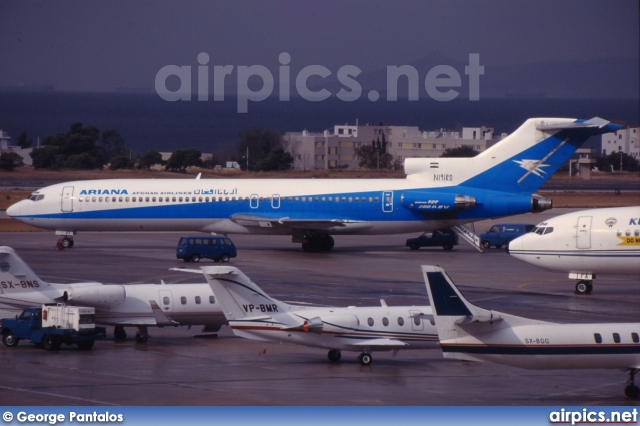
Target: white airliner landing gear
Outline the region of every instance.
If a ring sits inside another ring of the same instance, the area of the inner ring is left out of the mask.
[[[629,398],[636,399],[640,398],[640,388],[634,383],[634,379],[635,375],[639,370],[635,368],[631,368],[629,371],[630,377],[625,388],[625,395]]]
[[[366,366],[370,365],[372,362],[372,356],[370,353],[364,352],[358,356],[358,359],[361,364],[361,365]]]
[[[340,350],[332,349],[328,351],[328,358],[331,363],[336,363],[340,361],[341,357],[341,352]]]
[[[127,334],[123,326],[115,326],[114,331],[114,337],[115,341],[120,342],[125,341],[127,338]]]
[[[148,339],[149,336],[148,331],[148,327],[144,326],[139,326],[135,338],[137,343],[146,343]]]
[[[331,250],[334,246],[334,239],[329,235],[319,234],[321,235],[305,235],[302,242],[302,248],[304,252],[326,252]]]
[[[591,293],[593,289],[592,281],[585,280],[581,280],[576,283],[575,290],[576,294],[591,294]]]

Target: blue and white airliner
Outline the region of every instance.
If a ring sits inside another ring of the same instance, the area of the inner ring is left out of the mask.
[[[77,231],[194,231],[229,234],[292,235],[292,241],[301,243],[304,251],[328,251],[335,245],[331,235],[348,234],[388,234],[426,231],[465,224],[480,220],[551,209],[551,201],[533,193],[591,136],[615,131],[621,127],[598,117],[587,120],[560,118],[534,118],[528,120],[509,136],[473,158],[414,158],[405,160],[406,179],[235,179],[231,180],[203,179],[124,179],[73,181],[49,186],[33,192],[30,197],[9,207],[6,214],[20,221],[41,228],[55,230],[58,235],[64,235],[64,246],[71,246]]]

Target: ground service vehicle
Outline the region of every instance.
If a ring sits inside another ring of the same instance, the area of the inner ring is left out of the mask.
[[[525,224],[507,223],[505,224],[497,224],[493,226],[485,233],[479,235],[480,240],[483,248],[488,249],[494,246],[499,249],[504,245],[506,245],[514,239],[531,231],[536,226],[533,224]]]
[[[96,339],[106,337],[106,328],[95,326],[95,308],[89,307],[68,306],[61,304],[27,308],[14,319],[0,319],[0,330],[5,346],[14,347],[23,339],[28,340],[35,344],[41,344],[46,350],[58,350],[63,343],[68,345],[77,344],[81,350],[90,350],[93,346]]]
[[[198,262],[203,258],[213,259],[216,262],[228,262],[230,258],[235,258],[237,255],[236,248],[232,241],[228,237],[212,236],[187,236],[181,238],[176,249],[176,258],[182,259],[186,262]]]
[[[444,250],[448,251],[453,249],[453,246],[458,245],[458,236],[451,228],[444,228],[446,229],[435,230],[432,232],[426,232],[419,237],[407,239],[406,244],[411,250],[417,250],[421,247],[431,247],[442,246]]]

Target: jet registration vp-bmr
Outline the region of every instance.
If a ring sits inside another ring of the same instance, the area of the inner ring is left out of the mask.
[[[340,362],[342,350],[359,352],[358,360],[364,366],[372,363],[372,350],[396,352],[401,349],[420,349],[437,347],[438,341],[430,306],[389,306],[381,299],[381,306],[365,307],[320,307],[285,303],[269,296],[237,268],[226,266],[209,266],[194,270],[183,270],[190,272],[203,273],[222,307],[230,327],[237,336],[255,340],[281,342],[328,349],[329,362]]]
[[[593,209],[569,213],[548,220],[537,225],[532,232],[519,237],[510,242],[508,250],[512,256],[536,266],[556,271],[569,272],[569,279],[577,279],[576,294],[589,294],[592,290],[592,281],[598,274],[640,275],[640,206],[625,207]]]
[[[485,219],[548,210],[552,202],[533,193],[591,136],[615,131],[621,127],[603,119],[534,118],[528,120],[509,136],[473,158],[417,158],[405,160],[406,179],[280,179],[186,180],[182,179],[94,180],[67,182],[46,187],[32,193],[30,197],[7,208],[8,216],[34,226],[54,230],[65,237],[63,245],[72,246],[72,236],[79,231],[194,231],[230,234],[292,235],[292,241],[301,243],[304,251],[328,251],[334,246],[333,234],[387,234],[419,232],[457,226]]]
[[[96,323],[115,326],[115,340],[126,340],[125,326],[137,327],[136,340],[142,344],[148,340],[148,326],[159,326],[204,325],[206,331],[216,331],[227,322],[217,301],[207,283],[181,284],[136,284],[126,285],[91,282],[61,284],[49,283],[41,279],[11,247],[0,246],[0,304],[15,308],[23,308],[48,303],[66,303],[72,305],[96,307]]]

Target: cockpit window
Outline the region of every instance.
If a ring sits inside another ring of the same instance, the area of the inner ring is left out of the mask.
[[[35,202],[35,201],[39,201],[43,199],[44,198],[44,194],[32,193],[29,197],[28,199]]]
[[[539,235],[546,235],[551,233],[555,230],[554,229],[553,227],[537,227],[530,231]]]

